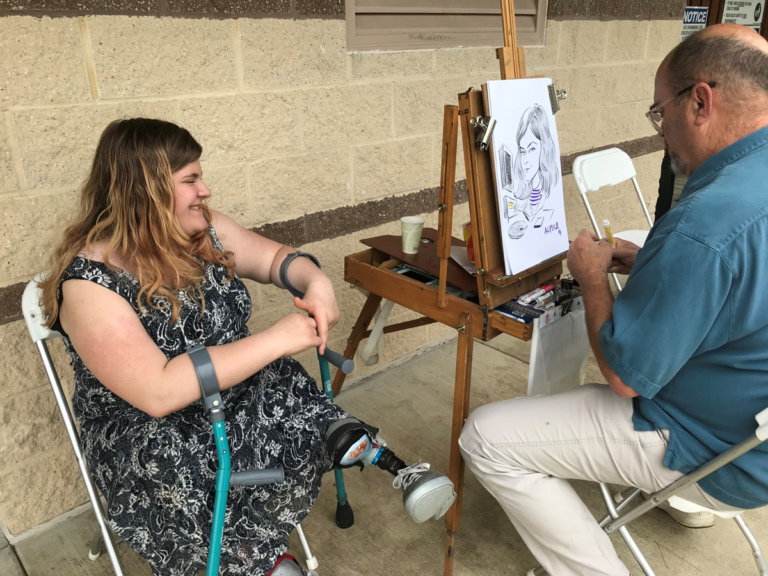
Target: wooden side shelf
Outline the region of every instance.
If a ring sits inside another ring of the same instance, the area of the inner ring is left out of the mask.
[[[487,341],[503,332],[523,340],[529,340],[532,336],[532,325],[517,322],[506,316],[486,309],[481,305],[446,293],[446,307],[440,308],[437,304],[437,287],[430,286],[391,271],[390,268],[397,262],[375,248],[345,256],[345,281],[380,297],[394,302],[431,319],[459,330],[464,324],[461,319],[465,313],[473,318],[472,337]]]

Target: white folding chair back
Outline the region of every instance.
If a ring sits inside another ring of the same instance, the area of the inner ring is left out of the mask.
[[[100,529],[101,537],[110,557],[116,576],[125,576],[111,537],[111,533],[96,489],[90,477],[89,467],[83,456],[75,423],[45,341],[61,337],[60,333],[43,326],[45,319],[40,304],[42,293],[38,286],[44,275],[39,275],[29,282],[22,296],[22,309],[29,333],[39,352],[59,410],[70,440]],[[99,557],[101,542],[97,540],[92,545],[89,555],[93,560]]]
[[[614,186],[631,179],[637,196],[650,229],[654,225],[649,213],[636,178],[636,172],[629,156],[619,148],[611,148],[577,157],[573,165],[573,173],[575,180],[595,233],[600,238],[604,237],[601,227],[596,220],[587,196],[588,192],[594,192],[606,186]],[[649,231],[637,230],[629,230],[620,232],[611,232],[616,237],[630,241],[637,245],[642,247]],[[620,291],[621,286],[617,276],[613,274],[614,281]]]

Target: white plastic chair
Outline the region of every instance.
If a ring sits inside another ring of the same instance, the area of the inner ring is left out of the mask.
[[[654,225],[644,200],[636,178],[636,172],[629,156],[619,148],[612,148],[576,157],[574,161],[573,172],[575,180],[596,235],[600,238],[605,237],[596,220],[591,207],[587,198],[587,193],[596,191],[606,186],[614,186],[631,179],[650,229]],[[629,231],[612,232],[613,236],[632,242],[642,248],[649,231],[639,230],[627,230]],[[613,274],[614,281],[618,289],[621,289],[617,274]]]
[[[76,457],[84,483],[101,532],[93,540],[90,546],[89,558],[94,561],[100,556],[102,543],[106,548],[116,576],[124,576],[124,572],[120,563],[97,491],[91,479],[88,465],[83,456],[77,429],[54,365],[47,347],[46,341],[61,337],[60,333],[43,326],[44,318],[40,303],[42,292],[37,285],[43,278],[38,275],[26,287],[22,297],[22,309],[29,333],[39,352],[59,410]]]

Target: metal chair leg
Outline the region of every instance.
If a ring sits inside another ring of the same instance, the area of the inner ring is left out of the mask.
[[[653,572],[649,565],[632,538],[628,531],[620,529],[619,531],[640,565],[645,572],[647,576],[653,576]],[[635,489],[632,493],[621,501],[618,505],[614,507],[613,512],[609,507],[609,514],[599,523],[599,527],[603,528],[612,520],[617,517],[619,512],[640,494],[640,489]],[[526,576],[549,576],[543,567],[539,566],[529,571]],[[606,486],[606,491],[611,501],[612,507],[614,500]],[[606,498],[606,493],[603,493],[603,497]],[[601,484],[601,488],[606,485]]]
[[[631,502],[635,500],[642,492],[638,489],[633,489],[632,493],[628,497],[624,498],[622,492],[622,500],[618,502],[618,504],[616,507],[616,511],[619,512],[624,508]],[[613,519],[609,513],[608,515],[603,518],[599,524],[599,528],[604,528]],[[616,501],[616,497],[614,497],[614,501]]]
[[[318,576],[317,569],[318,565],[318,561],[312,553],[300,523],[296,525],[296,530],[299,536],[305,555],[306,562],[308,570],[308,576]]]
[[[69,409],[62,387],[46,344],[44,340],[38,340],[36,345],[52,389],[69,438],[77,460],[84,483],[103,537],[103,541],[111,561],[116,576],[124,576],[124,572],[114,545],[110,537],[111,532],[108,526],[106,516],[101,506],[101,502],[91,479],[88,465],[82,453],[79,438],[72,414]]]
[[[646,576],[655,576],[654,572],[625,526],[621,526],[618,530],[630,550]],[[607,508],[612,519],[618,518],[619,514],[614,503],[613,497],[606,483],[598,483]]]
[[[95,561],[101,556],[103,544],[103,536],[100,529],[98,529],[91,540],[89,544],[89,551],[88,556],[91,561]]]
[[[768,566],[763,555],[760,547],[754,536],[741,516],[735,516],[734,520],[741,530],[752,550],[753,556],[758,569],[759,574],[762,576],[768,575]]]

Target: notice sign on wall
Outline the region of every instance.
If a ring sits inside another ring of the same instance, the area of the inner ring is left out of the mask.
[[[759,34],[761,30],[761,26],[765,4],[765,0],[725,0],[722,23],[733,23],[747,26],[753,29]]]
[[[708,12],[708,7],[686,7],[684,12],[683,25],[681,35],[681,42],[689,36],[698,31],[706,27]]]

